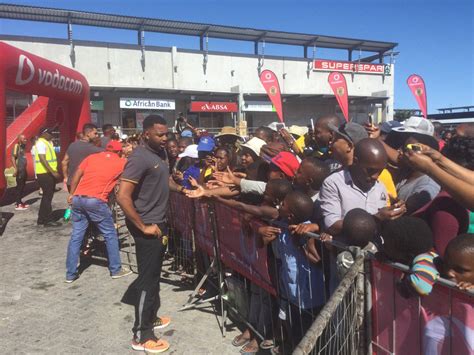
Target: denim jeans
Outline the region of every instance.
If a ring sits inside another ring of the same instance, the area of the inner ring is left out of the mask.
[[[73,279],[79,270],[77,266],[81,247],[85,234],[90,222],[94,223],[104,237],[108,256],[110,275],[116,275],[121,270],[121,261],[119,251],[119,247],[118,236],[114,224],[111,211],[106,202],[100,200],[95,198],[83,196],[74,196],[72,206],[72,234],[68,245],[66,265],[67,270],[66,275],[66,279]]]

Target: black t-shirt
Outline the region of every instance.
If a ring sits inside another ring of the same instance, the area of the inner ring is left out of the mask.
[[[137,147],[129,157],[121,178],[122,180],[129,181],[136,184],[132,197],[134,204],[136,210],[145,224],[150,224],[155,223],[157,224],[165,222],[169,195],[169,170],[164,153],[155,151],[147,145]]]
[[[104,149],[96,146],[91,143],[86,142],[78,140],[74,142],[68,147],[67,152],[69,158],[67,184],[70,185],[73,177],[77,169],[82,161],[87,157],[92,154],[104,151]]]

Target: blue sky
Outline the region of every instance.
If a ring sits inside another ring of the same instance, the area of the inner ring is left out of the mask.
[[[1,1],[10,3],[129,15],[277,30],[397,42],[400,53],[395,62],[395,108],[418,108],[406,84],[406,78],[414,72],[424,77],[427,88],[429,113],[436,113],[436,108],[474,105],[474,0],[346,0],[332,1],[232,0],[171,0],[159,1],[89,0],[49,1],[45,0],[27,1]],[[65,38],[67,34],[65,25],[12,21],[0,19],[0,33]],[[136,43],[136,32],[80,26],[74,26],[74,38],[79,39],[132,43]],[[146,44],[190,48],[198,48],[197,38],[146,33]],[[210,39],[209,49],[252,53],[254,45],[250,43]],[[266,54],[302,56],[302,47],[266,45]],[[345,59],[345,52],[337,53],[321,49],[317,51],[317,57]]]

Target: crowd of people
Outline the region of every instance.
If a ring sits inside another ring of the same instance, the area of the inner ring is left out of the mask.
[[[208,198],[259,218],[266,223],[257,230],[268,250],[280,292],[276,299],[258,286],[250,283],[250,309],[248,323],[252,324],[231,342],[245,354],[253,354],[262,349],[271,349],[272,353],[288,352],[297,345],[353,261],[350,255],[334,247],[332,241],[363,248],[378,258],[406,264],[411,269],[399,283],[399,289],[406,297],[429,294],[440,276],[454,281],[461,290],[474,289],[474,170],[474,125],[462,124],[447,137],[441,126],[421,117],[411,117],[403,122],[391,121],[380,124],[345,122],[335,115],[323,116],[305,126],[287,126],[277,122],[257,128],[249,137],[239,136],[234,127],[223,127],[220,133],[213,136],[190,125],[184,116],[180,116],[172,133],[163,117],[151,114],[144,120],[142,134],[120,139],[111,125],[103,126],[103,136],[99,138],[96,126],[87,123],[77,140],[69,146],[62,162],[62,173],[69,191],[68,201],[72,209],[72,233],[67,252],[66,282],[74,282],[79,276],[77,265],[86,230],[93,224],[105,238],[111,278],[117,278],[131,274],[120,263],[118,238],[110,208],[110,200],[116,200],[125,214],[127,227],[135,241],[138,269],[138,276],[126,291],[122,301],[135,307],[132,348],[153,353],[165,351],[171,346],[164,340],[157,338],[153,330],[165,327],[172,321],[167,317],[157,315],[160,305],[159,288],[162,260],[167,249],[171,254],[176,246],[168,243],[168,226],[166,218],[170,191],[192,198]],[[51,143],[52,131],[44,128],[35,146],[35,169],[37,180],[43,192],[37,223],[48,228],[60,225],[51,218],[51,201],[59,178],[58,161]],[[24,175],[22,171],[25,139],[21,136],[12,156],[18,183],[17,208],[28,208],[21,200]],[[275,319],[283,332],[276,332]],[[308,233],[321,235],[319,241]],[[261,342],[255,331],[265,337]],[[322,254],[330,256],[322,263]]]

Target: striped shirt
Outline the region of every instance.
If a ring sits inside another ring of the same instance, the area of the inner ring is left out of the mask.
[[[415,291],[421,296],[425,296],[430,294],[433,288],[434,283],[438,280],[440,275],[435,265],[435,259],[439,256],[434,252],[427,252],[419,255],[415,257],[412,263],[409,279],[410,284]]]

